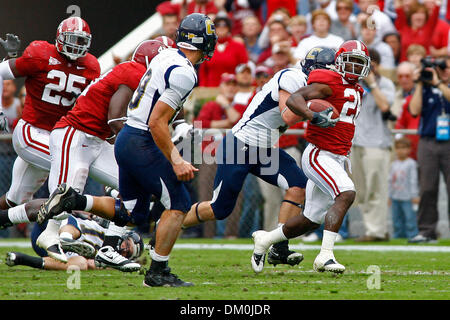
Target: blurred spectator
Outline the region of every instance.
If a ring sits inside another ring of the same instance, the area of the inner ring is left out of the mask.
[[[179,20],[178,15],[177,15],[173,13],[169,13],[162,16],[162,25],[163,35],[168,37],[174,41],[176,40],[176,34],[179,24]]]
[[[256,16],[247,16],[242,22],[242,29],[241,36],[242,40],[245,45],[250,60],[256,63],[259,57],[263,50],[259,47],[258,43],[258,39],[261,32],[262,28],[261,24],[259,20]]]
[[[287,25],[283,21],[279,20],[273,20],[268,26],[269,34],[269,38],[270,46],[261,53],[257,62],[257,64],[261,64],[265,62],[272,54],[272,50],[276,43],[283,43],[289,47],[289,50],[292,46],[293,42],[291,37],[287,29]]]
[[[293,41],[292,46],[297,46],[299,42],[308,36],[307,31],[307,24],[306,19],[304,16],[298,15],[291,18],[288,27],[288,31],[291,35]]]
[[[314,47],[321,46],[332,49],[337,50],[344,40],[340,37],[329,33],[329,31],[331,24],[331,20],[328,14],[322,9],[318,9],[313,12],[311,18],[314,33],[310,36],[301,41],[297,47],[294,52],[294,58],[297,60],[303,60],[307,52]]]
[[[415,243],[436,241],[438,235],[436,229],[439,217],[437,204],[439,189],[439,176],[441,172],[445,178],[447,193],[447,199],[450,199],[450,139],[449,132],[450,102],[450,58],[447,56],[445,71],[438,67],[428,68],[425,71],[431,72],[432,80],[424,79],[421,75],[422,68],[416,71],[416,76],[418,81],[410,103],[410,108],[411,114],[415,116],[420,115],[418,156],[419,174],[419,186],[420,200],[418,212],[418,220],[419,234],[409,241]]]
[[[11,133],[15,125],[15,124],[21,116],[22,105],[20,99],[15,96],[17,89],[16,85],[14,80],[4,80],[3,83],[2,101],[3,111],[8,120],[8,124]]]
[[[417,44],[413,44],[408,47],[406,54],[407,61],[412,63],[417,68],[421,68],[421,60],[426,57],[426,49],[421,45]]]
[[[359,0],[358,3],[361,12],[357,16],[357,22],[359,23],[370,18],[369,22],[370,21],[374,23],[377,29],[377,40],[382,40],[385,35],[397,31],[392,21],[389,16],[380,10],[377,0]]]
[[[407,13],[397,0],[396,5],[397,18],[395,21],[395,25],[398,31],[401,35],[401,49],[400,61],[404,61],[407,59],[406,52],[408,48],[411,44],[421,44],[426,50],[428,54],[432,43],[433,33],[439,17],[439,6],[435,6],[431,15],[429,15],[428,11],[424,5],[419,3],[413,4]]]
[[[381,58],[379,67],[385,70],[393,72],[395,68],[395,63],[393,53],[391,47],[377,37],[376,36],[377,30],[375,26],[367,20],[361,21],[361,27],[360,34],[361,32],[360,40],[370,49],[372,48],[377,50]]]
[[[251,62],[238,65],[235,70],[237,84],[238,86],[238,90],[233,100],[233,104],[235,109],[240,112],[242,116],[255,93],[253,85],[254,80],[255,68],[254,64]]]
[[[388,193],[390,198],[389,202],[391,209],[393,225],[393,238],[406,238],[411,239],[418,234],[417,219],[417,214],[415,208],[419,204],[418,191],[417,162],[409,157],[411,149],[410,140],[403,138],[395,140],[394,147],[396,158],[392,163],[390,167],[388,186],[389,186]]]
[[[288,26],[290,22],[291,16],[288,10],[284,8],[278,8],[270,15],[265,24],[258,40],[258,44],[262,49],[266,49],[270,47],[271,45],[270,40],[269,27],[274,21],[278,21],[282,23],[287,32],[287,26]]]
[[[396,91],[394,102],[391,108],[391,112],[398,117],[400,115],[403,106],[408,96],[412,95],[414,88],[414,75],[415,65],[410,62],[406,61],[399,64],[397,68],[397,75],[396,73],[398,88]]]
[[[394,33],[388,33],[384,35],[383,40],[386,43],[391,47],[393,54],[394,58],[394,62],[396,66],[398,65],[400,61],[401,45],[400,35],[396,32],[392,32]]]
[[[337,20],[338,18],[337,12],[336,9],[336,0],[317,0],[319,1],[314,1],[314,6],[310,6],[310,12],[306,15],[308,26],[307,32],[310,34],[314,32],[313,27],[312,17],[312,13],[316,10],[322,10],[326,12],[332,21],[333,20]]]
[[[218,39],[213,57],[208,61],[202,63],[199,69],[199,86],[206,87],[218,87],[220,83],[220,78],[222,74],[227,73],[233,74],[237,65],[248,62],[248,57],[246,49],[243,43],[235,40],[231,37],[231,21],[227,16],[219,15],[214,21]]]
[[[330,29],[330,33],[340,37],[345,41],[353,39],[357,39],[359,33],[358,26],[355,22],[356,22],[356,17],[352,14],[353,10],[353,0],[337,0],[336,3],[337,19],[332,19],[332,23]]]
[[[203,105],[198,115],[194,120],[197,127],[199,121],[203,129],[211,128],[222,129],[230,128],[240,119],[241,114],[234,109],[232,102],[237,91],[237,86],[236,77],[232,74],[222,74],[219,88],[220,92],[216,99],[208,102]],[[217,165],[213,160],[215,155],[215,149],[223,137],[222,132],[217,132],[216,134],[203,136],[202,150],[203,160],[200,165],[197,179],[198,201],[207,201],[212,199],[213,183]],[[205,223],[203,227],[204,237],[213,237],[216,235],[215,222],[211,221]],[[238,201],[234,210],[239,213],[241,206],[241,201]],[[218,235],[223,235],[224,230],[218,230]]]
[[[255,68],[255,77],[256,87],[256,91],[259,91],[265,83],[266,83],[270,80],[274,73],[272,69],[268,67],[263,65],[260,65]]]
[[[242,33],[242,29],[244,20],[249,16],[253,16],[257,17],[260,24],[264,22],[261,15],[261,6],[263,2],[259,0],[220,0],[224,2],[224,8],[228,13],[228,15],[232,21],[232,29],[231,31],[232,35],[238,35]]]
[[[361,212],[366,231],[364,236],[358,237],[356,241],[383,241],[388,239],[387,219],[388,205],[388,179],[390,155],[390,148],[392,144],[392,137],[385,116],[389,112],[395,96],[395,87],[392,81],[379,74],[380,54],[374,49],[369,49],[369,55],[371,59],[371,70],[368,76],[360,83],[364,89],[361,112],[355,122],[355,135],[351,155],[352,168],[355,186],[358,191],[357,196],[358,205]]]
[[[182,20],[186,16],[194,12],[198,13],[202,13],[207,15],[213,20],[218,12],[217,8],[212,0],[182,0],[180,1],[165,1],[161,3],[156,7],[156,11],[163,16],[169,13],[178,15],[179,20]]]
[[[446,21],[442,19],[438,19],[437,23],[433,31],[433,36],[431,42],[430,50],[430,54],[435,57],[445,57],[448,53],[448,45],[450,26]],[[432,15],[436,7],[436,0],[423,0],[423,3],[427,10],[429,16]]]
[[[266,0],[267,12],[267,16],[271,16],[273,12],[280,8],[285,8],[289,13],[291,17],[296,15],[297,14],[296,1],[290,0]]]
[[[273,69],[275,73],[281,70],[291,67],[295,65],[296,61],[293,57],[288,43],[284,42],[279,42],[281,43],[276,43],[273,47],[272,52],[272,56],[266,60],[265,64]]]
[[[416,130],[419,128],[420,120],[420,116],[414,116],[410,113],[409,106],[412,96],[412,94],[405,98],[405,101],[403,105],[399,116],[395,124],[395,129],[412,129]],[[402,134],[396,134],[396,138],[404,137],[411,141],[411,152],[409,156],[415,160],[417,160],[417,154],[419,139],[419,135],[415,134],[410,134],[406,135]]]

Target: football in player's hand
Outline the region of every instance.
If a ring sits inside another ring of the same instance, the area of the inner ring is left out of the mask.
[[[335,119],[339,117],[339,114],[336,108],[329,102],[325,100],[319,99],[313,99],[307,101],[307,106],[311,111],[316,112],[320,112],[330,107],[334,108],[333,109],[333,112],[332,119]]]

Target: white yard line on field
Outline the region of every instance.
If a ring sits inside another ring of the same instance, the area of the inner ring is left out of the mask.
[[[450,253],[450,246],[432,246],[410,245],[336,245],[334,249],[336,250],[355,251],[371,251],[380,252],[391,251],[414,252],[443,252]],[[253,244],[212,244],[190,243],[179,243],[175,245],[174,249],[206,250],[253,250]],[[31,248],[31,242],[10,241],[0,241],[0,248],[10,247]],[[320,250],[320,245],[290,244],[290,249],[297,250]]]

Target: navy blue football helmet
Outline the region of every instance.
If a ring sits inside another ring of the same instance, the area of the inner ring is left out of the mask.
[[[217,38],[213,21],[206,15],[198,13],[192,13],[184,18],[181,22],[177,32],[176,40],[177,46],[191,50],[196,49],[201,50],[204,54],[204,56],[198,63],[211,59],[215,49]]]
[[[303,71],[308,76],[310,72],[315,69],[328,69],[333,66],[334,66],[335,62],[335,53],[336,53],[333,49],[322,47],[314,47],[307,53],[305,59],[301,62],[301,66]]]

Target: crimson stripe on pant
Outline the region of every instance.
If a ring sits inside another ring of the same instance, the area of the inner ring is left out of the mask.
[[[318,156],[320,150],[316,147],[311,151],[310,156],[310,163],[312,167],[323,179],[332,189],[335,195],[336,196],[340,194],[339,189],[333,178],[328,174],[318,162],[317,160]],[[313,155],[314,152],[314,157]]]
[[[58,185],[67,181],[68,170],[69,164],[69,155],[70,147],[74,133],[75,133],[75,129],[71,127],[68,127],[64,136],[62,147],[61,156],[61,161],[60,172],[58,181]]]

